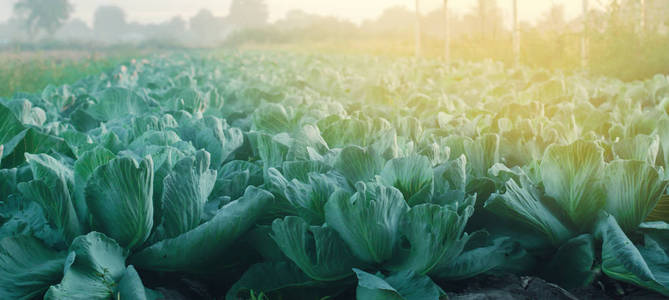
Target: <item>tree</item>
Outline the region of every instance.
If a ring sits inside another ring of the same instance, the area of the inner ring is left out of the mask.
[[[371,31],[371,32],[387,34],[408,33],[410,28],[413,29],[412,27],[415,21],[415,13],[404,6],[392,6],[383,10],[381,14],[376,20],[370,21],[365,21],[364,26],[364,30]]]
[[[100,6],[95,10],[94,16],[93,29],[98,36],[108,39],[118,39],[121,35],[125,33],[127,25],[125,18],[125,12],[120,8],[116,6]]]
[[[542,18],[539,22],[538,27],[544,31],[549,31],[554,33],[563,31],[566,27],[565,10],[564,5],[560,4],[553,4],[549,10],[545,13],[544,13]]]
[[[212,12],[206,9],[201,9],[197,14],[189,19],[190,30],[196,39],[197,43],[208,45],[217,40],[221,35],[220,35],[223,24],[223,20],[214,16]]]
[[[503,25],[503,21],[501,9],[498,6],[496,0],[477,0],[472,10],[472,15],[469,15],[479,24],[471,24],[472,26],[477,27],[479,34],[480,32],[481,39],[485,39],[488,34],[490,35],[491,39],[495,39],[497,35],[502,29]]]
[[[35,34],[41,29],[45,31],[49,34],[52,34],[58,30],[69,17],[73,9],[68,0],[20,0],[14,4],[14,11],[20,18],[24,20],[27,31],[31,35]]]
[[[261,27],[267,24],[269,16],[269,12],[266,4],[264,0],[233,0],[230,7],[230,13],[228,18],[230,23],[243,28],[248,28]]]

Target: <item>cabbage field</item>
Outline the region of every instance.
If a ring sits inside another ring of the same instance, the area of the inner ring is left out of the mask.
[[[494,62],[445,64],[430,60],[262,52],[177,54],[133,61],[102,74],[83,78],[71,85],[48,86],[36,94],[19,93],[0,101],[0,299],[447,299],[458,299],[464,284],[504,274],[546,280],[569,299],[583,290],[594,290],[606,297],[630,297],[641,291],[652,297],[669,296],[669,77],[658,75],[641,83],[524,68],[507,68]]]

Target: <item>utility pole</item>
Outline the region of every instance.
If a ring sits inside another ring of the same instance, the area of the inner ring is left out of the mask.
[[[481,40],[485,40],[485,31],[486,19],[487,5],[486,0],[478,0],[479,4],[480,25],[481,35]]]
[[[450,45],[450,21],[448,7],[448,0],[444,0],[443,4],[444,22],[444,59],[446,63],[450,63],[451,52]]]
[[[640,0],[640,14],[641,12],[640,21],[640,29],[643,35],[644,33],[645,35],[646,27],[646,1],[644,0]]]
[[[589,7],[588,0],[582,0],[582,7],[583,13],[582,11],[583,23],[583,29],[581,41],[581,66],[584,70],[587,68],[587,64],[588,54],[587,56],[588,48],[588,11]]]
[[[415,32],[415,55],[418,59],[421,55],[421,32],[420,11],[419,0],[415,0],[416,17]]]
[[[520,31],[518,19],[518,13],[517,0],[513,0],[513,46],[514,64],[517,68],[520,64]]]

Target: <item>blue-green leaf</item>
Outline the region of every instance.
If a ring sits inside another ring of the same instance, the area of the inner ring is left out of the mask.
[[[65,263],[66,253],[52,250],[48,248],[42,243],[33,237],[24,235],[6,237],[0,241],[0,298],[5,299],[32,299],[40,296],[48,289],[50,285],[58,283],[63,275],[63,268]]]
[[[92,232],[84,236],[81,236],[75,239],[69,249],[69,255],[65,264],[64,277],[58,285],[51,286],[43,299],[52,300],[96,299],[105,300],[111,298],[116,288],[117,283],[123,276],[125,269],[125,254],[123,249],[113,240],[98,232]]]
[[[380,182],[388,186],[393,186],[401,191],[408,204],[411,206],[418,204],[430,202],[434,191],[433,176],[434,176],[430,161],[426,157],[417,155],[407,157],[397,158],[388,161],[380,174]]]
[[[386,276],[379,274],[375,275],[353,268],[358,278],[358,285],[356,291],[356,299],[361,300],[389,300],[393,299],[400,300],[437,300],[446,293],[438,286],[426,275],[418,275],[411,271],[404,271]]]
[[[128,157],[116,158],[97,168],[89,180],[86,189],[86,195],[87,205],[93,218],[93,227],[113,238],[125,247],[131,249],[140,245],[147,239],[153,227],[153,183],[154,177],[152,160],[150,155],[139,163],[133,159]]]
[[[368,186],[359,182],[357,192],[351,196],[340,189],[332,195],[326,204],[325,211],[325,218],[328,225],[335,229],[357,257],[366,262],[373,263],[381,263],[389,259],[393,256],[399,236],[399,225],[402,215],[407,212],[408,207],[401,194],[396,188],[373,184]]]
[[[301,218],[292,216],[288,216],[282,220],[278,219],[273,222],[272,227],[273,234],[272,237],[276,242],[285,255],[298,265],[303,272],[313,279],[320,281],[333,281],[345,278],[353,275],[350,268],[359,265],[359,261],[354,257],[343,240],[339,237],[335,231],[326,226],[310,226]]]
[[[242,197],[221,208],[212,219],[185,233],[173,238],[160,241],[138,252],[131,257],[131,262],[138,267],[146,269],[168,271],[188,271],[197,272],[216,262],[216,260],[225,255],[234,242],[248,231],[256,222],[273,202],[272,194],[264,190],[249,186]]]

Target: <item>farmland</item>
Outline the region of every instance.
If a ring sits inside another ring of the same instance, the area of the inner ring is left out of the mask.
[[[48,85],[33,93],[18,93],[0,100],[0,299],[160,299],[165,297],[212,299],[441,299],[461,296],[458,284],[510,274],[546,280],[565,300],[594,290],[600,298],[669,296],[669,78],[661,74],[643,81],[625,82],[610,78],[519,67],[513,69],[495,62],[455,62],[447,65],[438,60],[257,51],[185,53],[136,59],[65,85]]]
[[[9,97],[15,92],[26,92],[35,93],[41,91],[48,85],[58,86],[64,84],[71,84],[85,76],[97,75],[146,52],[145,50],[125,49],[120,47],[116,48],[99,50],[83,49],[45,50],[20,51],[22,49],[0,49],[0,97]]]

